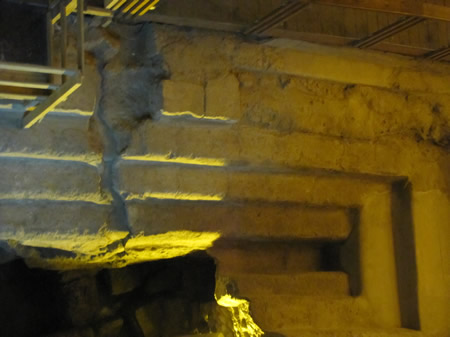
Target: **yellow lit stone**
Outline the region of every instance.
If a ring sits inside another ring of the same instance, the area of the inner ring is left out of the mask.
[[[95,267],[123,267],[127,265],[155,260],[172,258],[185,255],[196,250],[204,250],[212,246],[213,242],[220,237],[219,233],[209,232],[175,231],[147,236],[141,235],[132,238],[127,231],[111,231],[104,229],[95,234],[71,233],[22,233],[0,233],[0,240],[7,242],[9,246],[25,259],[30,266],[41,267],[60,270]],[[41,258],[38,248],[50,248],[75,253],[76,257],[66,257],[56,256],[52,258]]]
[[[127,160],[133,161],[156,162],[169,163],[184,164],[206,166],[215,166],[219,167],[226,166],[226,160],[223,158],[214,158],[198,157],[178,156],[174,156],[170,153],[162,155],[157,154],[137,155],[126,155],[121,158]]]
[[[242,337],[246,336],[259,337],[265,333],[261,329],[253,320],[250,314],[249,307],[249,302],[243,299],[239,299],[235,298],[228,294],[226,294],[217,299],[217,303],[221,306],[226,307],[230,312],[233,323],[233,327],[234,333],[236,337]]]
[[[134,200],[158,199],[165,200],[180,200],[201,201],[219,201],[223,199],[223,196],[219,194],[213,194],[209,195],[209,194],[194,193],[172,192],[147,192],[143,194],[133,194],[129,195],[126,199],[127,201]]]

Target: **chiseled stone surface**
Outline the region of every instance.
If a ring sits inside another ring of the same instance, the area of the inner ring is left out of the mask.
[[[343,272],[304,272],[300,273],[289,273],[269,274],[258,277],[250,273],[235,274],[231,273],[225,276],[236,283],[237,291],[236,295],[250,298],[265,295],[269,296],[274,295],[289,295],[295,294],[299,296],[344,297],[350,295],[350,288],[347,274]]]
[[[321,256],[320,251],[316,247],[309,245],[287,245],[282,243],[272,242],[268,243],[260,242],[239,242],[231,244],[217,245],[208,249],[208,253],[218,260],[218,275],[240,274],[252,273],[257,277],[261,277],[265,274],[285,274],[305,272],[311,272],[320,269],[321,261]]]
[[[0,174],[2,177],[0,184],[0,195],[2,199],[31,199],[35,198],[42,199],[67,200],[88,200],[99,203],[108,203],[106,196],[101,195],[100,175],[96,167],[82,162],[72,161],[42,160],[30,160],[26,158],[0,158]]]
[[[241,114],[240,103],[241,105],[240,83],[235,74],[229,73],[217,78],[208,80],[205,90],[205,102],[206,100],[205,112],[208,116],[217,117],[222,117],[226,120],[235,121],[241,119]]]
[[[169,113],[178,113],[191,112],[198,116],[203,116],[205,109],[204,105],[205,99],[205,93],[204,88],[202,85],[185,82],[166,80],[162,82],[162,101],[163,103],[162,110]]]
[[[13,156],[22,157],[59,159],[76,160],[96,164],[101,162],[103,145],[100,137],[97,131],[98,127],[96,121],[86,116],[66,115],[57,115],[50,113],[40,123],[29,129],[22,129],[16,125],[12,125],[9,123],[0,123],[0,158]]]
[[[50,201],[46,199],[38,200],[27,199],[25,200],[2,200],[0,204],[0,221],[2,225],[0,231],[0,235],[7,235],[7,233],[21,233],[25,238],[28,233],[41,234],[44,238],[46,233],[52,233],[56,234],[61,233],[80,234],[97,234],[106,224],[111,223],[111,214],[112,210],[110,205],[99,205],[94,203],[82,201],[56,201],[58,200]]]
[[[261,295],[251,299],[253,317],[263,330],[272,331],[276,329],[302,328],[307,329],[320,329],[325,327],[328,329],[356,329],[366,327],[373,327],[371,320],[370,309],[368,304],[361,298],[345,297],[341,298],[311,297],[295,296],[291,294],[289,295],[275,295],[265,298],[268,295]]]
[[[314,207],[309,207],[302,204],[284,203],[256,203],[233,202],[225,203],[217,202],[175,201],[171,202],[150,200],[148,201],[136,201],[127,203],[130,226],[137,233],[143,233],[147,235],[165,230],[171,230],[188,229],[198,231],[204,231],[213,230],[221,233],[221,237],[239,239],[251,238],[268,239],[310,239],[345,240],[348,236],[352,228],[349,217],[348,210],[344,208]]]

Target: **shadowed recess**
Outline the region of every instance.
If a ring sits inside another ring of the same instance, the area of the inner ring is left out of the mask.
[[[411,183],[405,180],[401,180],[392,185],[392,199],[391,197],[392,222],[396,267],[401,319],[402,327],[419,330],[421,326],[418,307],[418,289],[417,270],[415,250],[415,245],[414,228],[412,214],[412,204],[411,193],[412,187]]]

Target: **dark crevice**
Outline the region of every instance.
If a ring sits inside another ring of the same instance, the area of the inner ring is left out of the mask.
[[[203,252],[198,252],[182,257],[132,265],[119,269],[91,269],[59,272],[40,269],[30,269],[21,259],[0,265],[0,336],[28,337],[75,336],[98,336],[137,337],[150,336],[171,337],[196,333],[210,333],[212,328],[205,317],[210,314],[210,310],[215,304],[214,292],[216,267],[213,259]],[[109,334],[104,333],[109,329]]]
[[[400,311],[402,327],[412,329],[420,330],[419,302],[418,295],[418,282],[416,256],[416,249],[412,210],[412,186],[410,182],[406,180],[401,180],[392,185],[391,209],[392,211],[392,225],[394,244],[394,249],[396,266]]]
[[[115,137],[113,127],[108,122],[104,115],[103,102],[105,98],[104,95],[105,77],[104,72],[104,64],[98,64],[98,69],[101,79],[98,97],[99,97],[95,115],[101,127],[101,132],[103,136],[104,144],[104,148],[102,161],[103,173],[101,177],[102,181],[102,186],[111,193],[114,213],[116,221],[115,225],[120,229],[124,227],[129,231],[131,231],[128,220],[127,208],[124,200],[117,189],[115,183],[115,167],[120,156],[120,152],[118,148],[118,143]]]

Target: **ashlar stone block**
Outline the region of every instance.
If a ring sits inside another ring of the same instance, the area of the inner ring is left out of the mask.
[[[227,75],[208,81],[206,88],[206,99],[205,114],[212,117],[221,118],[224,120],[236,120],[240,119],[240,95],[239,82],[235,75],[231,74],[227,74]]]
[[[171,80],[162,81],[162,110],[161,114],[164,116],[177,116],[181,117],[186,116],[197,117],[199,118],[204,115],[204,86],[197,84]]]

